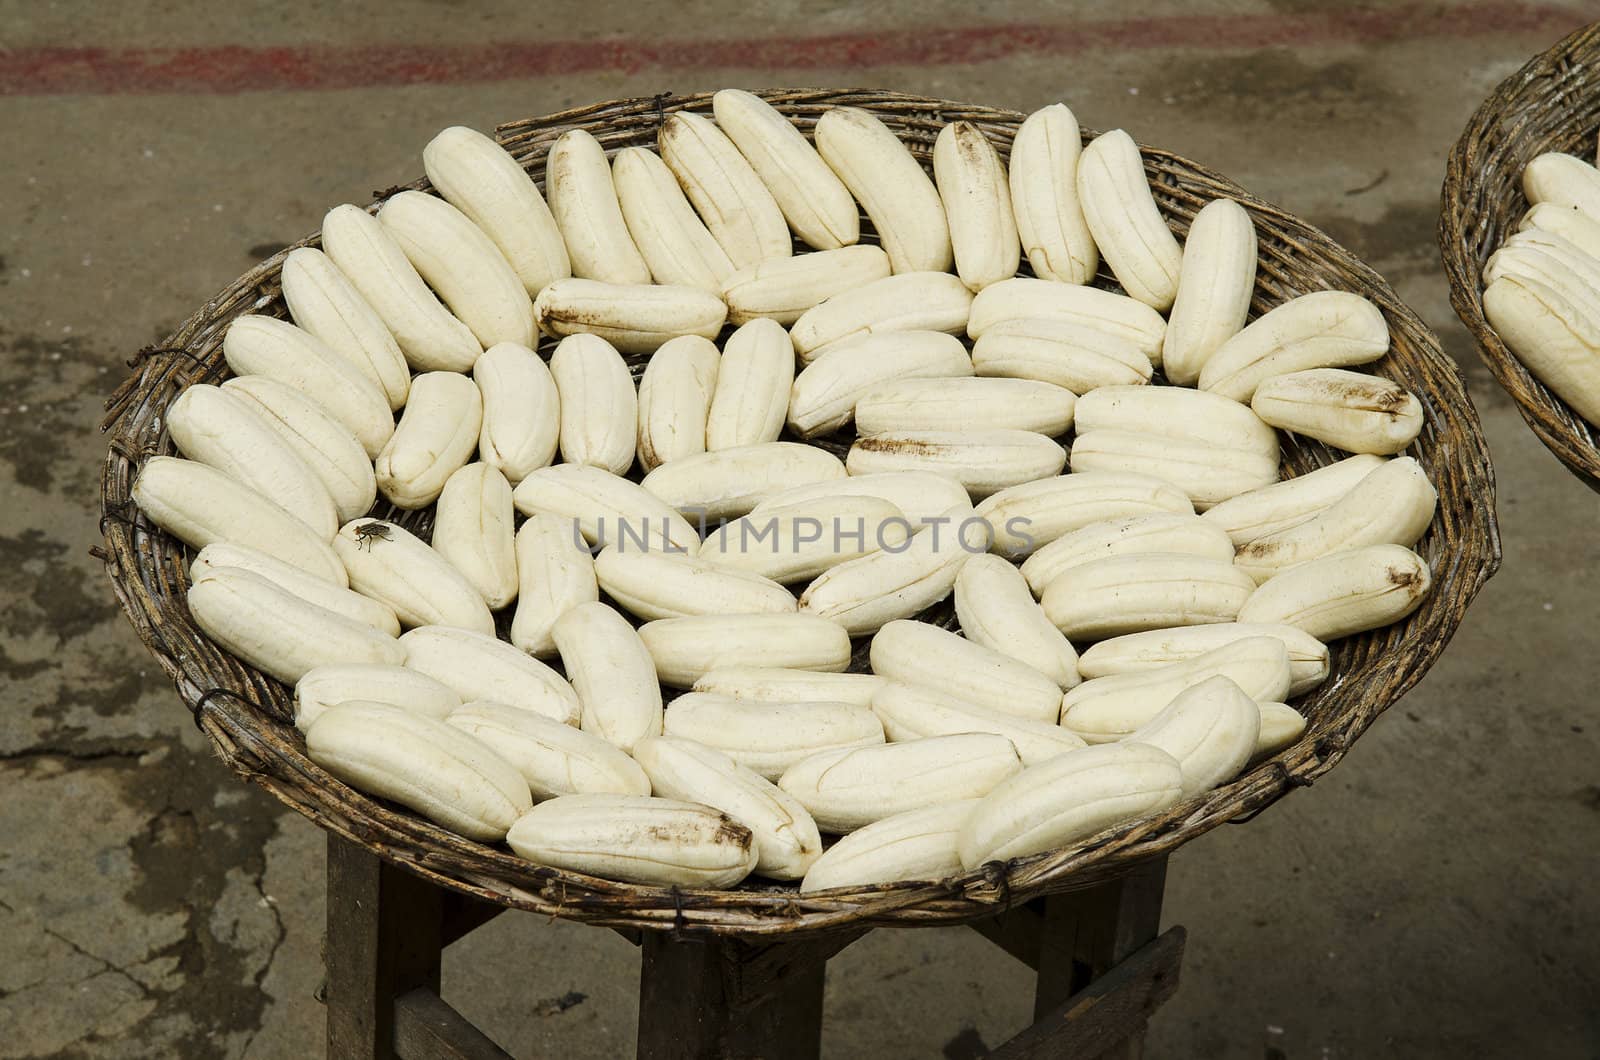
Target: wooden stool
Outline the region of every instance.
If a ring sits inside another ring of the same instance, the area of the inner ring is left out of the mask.
[[[332,1060],[508,1060],[508,1054],[442,999],[439,992],[442,948],[496,916],[504,908],[440,888],[329,833],[326,943],[328,1055]],[[1038,972],[1033,1024],[994,1050],[991,1057],[1138,1057],[1147,1020],[1176,990],[1185,935],[1180,926],[1158,935],[1166,865],[1165,858],[1140,865],[1127,876],[1086,890],[1040,898],[970,926]],[[646,1060],[739,1057],[798,1060],[819,1054],[825,961],[867,932],[850,930],[776,943],[677,938],[662,932],[624,933],[642,949],[637,1056]]]

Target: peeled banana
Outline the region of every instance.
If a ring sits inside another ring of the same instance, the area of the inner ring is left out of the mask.
[[[957,276],[941,271],[902,272],[855,289],[838,293],[801,315],[789,330],[794,349],[802,363],[808,363],[837,345],[863,337],[897,331],[936,331],[959,335],[966,328],[974,295]]]
[[[626,285],[576,278],[558,281],[544,288],[535,302],[535,313],[541,330],[557,338],[586,333],[602,338],[624,353],[650,353],[671,338],[682,335],[697,335],[711,340],[717,336],[726,318],[727,307],[716,294],[688,286],[652,285]]]
[[[431,540],[432,546],[474,586],[491,610],[499,610],[509,605],[517,595],[518,575],[514,541],[514,512],[511,487],[499,470],[477,461],[451,474],[436,504]]]
[[[639,740],[662,733],[662,695],[655,678],[651,656],[639,635],[621,614],[605,604],[591,601],[572,608],[559,618],[551,630],[566,672],[581,704],[580,728],[630,753]]]
[[[555,670],[493,636],[455,627],[425,626],[405,632],[398,642],[405,651],[405,666],[430,676],[451,689],[465,702],[487,700],[531,711],[568,725],[579,724],[580,702],[572,687]]]
[[[1108,334],[1138,348],[1153,365],[1159,364],[1167,324],[1159,312],[1134,298],[1093,287],[1065,284],[1036,278],[1018,277],[988,286],[974,298],[967,324],[967,335],[974,340],[981,339],[989,329],[1006,321],[1043,319],[1067,322]]]
[[[293,705],[296,726],[303,732],[326,711],[346,702],[359,701],[385,703],[441,720],[461,706],[461,701],[455,693],[430,677],[399,665],[368,663],[331,663],[306,672],[295,685]]]
[[[1379,377],[1337,369],[1315,369],[1268,378],[1258,386],[1250,405],[1263,420],[1273,426],[1352,452],[1388,455],[1399,452],[1416,439],[1423,425],[1423,413],[1420,401],[1398,384]]]
[[[571,794],[615,794],[645,796],[651,794],[651,782],[639,765],[623,751],[594,735],[527,710],[499,703],[476,701],[458,707],[445,719],[450,725],[478,739],[519,770],[529,787],[535,802]]]
[[[694,112],[681,111],[670,114],[662,125],[657,139],[660,153],[711,232],[736,267],[747,268],[773,258],[790,257],[792,244],[785,218],[777,202],[746,159],[712,120]]]
[[[884,680],[872,674],[830,673],[774,667],[751,666],[721,668],[705,674],[694,683],[693,691],[759,703],[837,702],[865,708],[870,707],[873,694],[884,684]]]
[[[1052,580],[1068,569],[1111,557],[1145,554],[1185,554],[1231,563],[1235,547],[1225,532],[1194,515],[1164,512],[1095,522],[1063,535],[1034,552],[1021,564],[1021,574],[1034,595],[1041,595]]]
[[[1574,156],[1562,153],[1548,152],[1535,157],[1523,170],[1521,182],[1524,193],[1531,204],[1551,203],[1576,210],[1592,220],[1600,223],[1600,174],[1595,167]]]
[[[1431,587],[1431,573],[1427,561],[1408,548],[1390,543],[1339,552],[1303,563],[1274,576],[1256,589],[1238,613],[1239,622],[1283,622],[1300,628],[1321,640],[1327,641],[1398,622],[1417,608]]]
[[[1132,473],[1084,471],[1021,484],[996,492],[976,506],[975,514],[989,523],[993,539],[992,551],[1011,559],[1021,558],[1071,532],[1109,519],[1164,513],[1194,515],[1194,507],[1187,495],[1175,486],[1156,477]]]
[[[814,131],[819,154],[865,209],[897,274],[924,271],[945,272],[952,266],[953,255],[945,210],[932,179],[895,134],[869,112],[853,107],[835,107],[823,114]]]
[[[1055,679],[1009,655],[929,623],[901,620],[886,623],[872,638],[870,653],[872,672],[893,682],[933,687],[985,710],[1033,720],[1055,722],[1060,712],[1061,688]]]
[[[604,340],[593,335],[575,334],[560,341],[549,364],[561,402],[561,455],[566,464],[594,466],[620,476],[634,463],[638,417],[638,399],[630,372],[617,350]]]
[[[1119,282],[1131,296],[1162,312],[1172,307],[1184,255],[1153,198],[1138,147],[1125,131],[1117,129],[1102,134],[1084,148],[1077,167],[1078,194],[1083,213],[1097,246]]]
[[[1253,223],[1244,208],[1230,198],[1211,201],[1195,215],[1184,246],[1180,278],[1163,345],[1162,366],[1168,381],[1180,386],[1195,386],[1203,366],[1215,351],[1244,327],[1254,289],[1257,260],[1257,241]]]
[[[800,611],[836,622],[853,636],[870,635],[894,620],[909,618],[945,598],[951,591],[962,566],[974,553],[983,551],[984,540],[974,540],[971,509],[960,505],[916,533],[896,551],[883,549],[832,567],[815,579],[800,596]]]
[[[388,636],[397,637],[401,631],[397,616],[387,604],[338,585],[327,579],[254,548],[224,541],[216,541],[201,548],[189,568],[191,583],[198,582],[211,571],[223,568],[240,568],[254,573],[305,601],[367,625]],[[381,697],[359,695],[348,697],[368,699]]]
[[[765,515],[793,505],[817,503],[833,497],[875,497],[886,501],[903,513],[912,530],[918,530],[947,515],[952,508],[971,508],[971,502],[964,488],[952,478],[931,471],[904,471],[867,475],[853,475],[792,488],[770,496],[751,511],[751,515]]]
[[[629,542],[652,549],[675,550],[691,555],[699,551],[700,539],[693,526],[665,502],[637,484],[600,468],[573,464],[558,464],[531,472],[513,491],[514,506],[525,515],[541,513],[562,517],[571,532],[572,525],[590,545]]]
[[[1066,462],[1066,450],[1045,434],[1009,429],[987,429],[966,431],[910,430],[859,436],[847,455],[846,466],[852,475],[921,470],[937,471],[959,482],[973,498],[983,498],[1018,484],[1059,475]]]
[[[957,846],[957,833],[980,800],[970,799],[948,802],[883,818],[840,838],[813,863],[799,887],[802,894],[832,889],[916,880],[939,880],[962,871]]]
[[[1206,392],[1176,386],[1105,386],[1082,396],[1075,413],[1076,430],[1080,433],[1105,430],[1126,431],[1254,453],[1276,464],[1280,453],[1276,433],[1247,406]]]
[[[841,625],[812,614],[758,614],[750,615],[709,615],[657,620],[644,624],[638,631],[655,664],[659,682],[672,687],[689,688],[708,671],[729,667],[757,665],[840,672],[848,668],[850,656],[849,636]]]
[[[711,451],[776,441],[782,432],[787,414],[790,391],[795,377],[795,360],[792,346],[781,324],[759,317],[739,327],[726,341],[717,372],[715,386],[705,418],[704,449]]]
[[[977,126],[963,120],[946,125],[939,133],[931,156],[937,188],[945,209],[956,270],[964,284],[975,291],[1016,274],[1020,258],[1020,246],[1006,170],[995,149]]]
[[[1381,358],[1389,348],[1389,332],[1381,311],[1367,299],[1344,291],[1322,291],[1297,297],[1272,309],[1220,345],[1203,365],[1198,380],[1200,388],[1242,402],[1249,402],[1262,380],[1312,368],[1343,367],[1368,363]]]
[[[808,311],[834,295],[853,290],[890,276],[890,261],[880,248],[868,244],[781,258],[772,258],[736,271],[724,279],[720,293],[728,308],[730,322],[737,325],[758,318],[769,318],[783,325],[793,324]]]
[[[378,520],[357,520],[345,525],[334,539],[333,547],[348,572],[351,588],[391,606],[404,627],[447,626],[493,635],[495,622],[477,587],[440,553],[398,525]]]
[[[993,733],[1011,741],[1024,767],[1032,766],[1060,754],[1086,746],[1083,740],[1052,721],[1039,721],[980,707],[932,687],[889,682],[874,695],[872,708],[882,722],[888,740],[899,743],[958,733]]]
[[[900,379],[879,383],[860,396],[855,409],[856,427],[860,434],[890,433],[913,430],[947,431],[1005,429],[1029,431],[1053,437],[1064,434],[1072,425],[1076,398],[1070,391],[1049,383],[1027,379],[958,377],[945,379]]]
[[[1033,112],[1018,128],[1011,148],[1009,182],[1015,221],[1023,248],[1036,277],[1072,284],[1088,284],[1098,269],[1098,251],[1083,214],[1077,191],[1077,173],[1082,147],[1080,129],[1075,115],[1065,104],[1057,103]]]
[[[671,460],[704,452],[707,420],[716,384],[720,356],[714,344],[698,336],[684,336],[667,341],[651,356],[640,382],[637,397],[637,448],[640,464],[647,471]]]
[[[1209,508],[1201,517],[1228,533],[1237,547],[1307,521],[1334,503],[1383,462],[1382,458],[1372,455],[1355,455],[1280,482],[1249,491]]]
[[[371,460],[354,434],[312,399],[284,383],[262,376],[231,378],[222,385],[223,391],[245,399],[290,448],[312,469],[332,497],[340,522],[367,513],[376,499],[376,480]]]
[[[482,398],[482,421],[478,443],[479,459],[500,471],[513,486],[534,470],[550,465],[557,451],[560,428],[560,400],[554,379],[544,360],[530,348],[509,343],[496,345],[485,351],[473,367],[473,377]]]
[[[1135,633],[1103,641],[1087,649],[1079,659],[1079,670],[1085,679],[1095,679],[1119,674],[1142,672],[1189,660],[1213,650],[1247,638],[1267,636],[1282,641],[1288,653],[1290,668],[1289,696],[1298,696],[1317,686],[1328,677],[1330,666],[1329,651],[1326,645],[1301,629],[1290,625],[1258,623],[1222,623],[1179,627]]]
[[[833,455],[821,449],[793,442],[773,442],[732,448],[685,457],[657,468],[642,479],[642,488],[681,513],[695,513],[703,520],[713,521],[744,515],[769,496],[796,486],[845,478],[845,466]]]
[[[681,695],[670,704],[664,721],[664,734],[691,740],[718,750],[768,780],[776,781],[791,766],[817,753],[884,744],[884,733],[878,717],[864,706],[832,701],[799,701],[785,702],[745,701],[718,694],[697,691]]]
[[[867,496],[836,496],[772,507],[762,505],[748,515],[720,527],[705,539],[700,556],[723,569],[753,573],[784,584],[810,580],[837,565],[883,549],[897,549],[907,540],[912,527],[899,510],[882,498]]]
[[[1075,566],[1056,576],[1047,586],[1040,601],[1049,619],[1071,640],[1094,641],[1150,629],[1239,620],[1278,621],[1270,618],[1240,619],[1240,611],[1256,587],[1249,574],[1224,561],[1194,555],[1148,554],[1117,556]]]
[[[730,258],[696,214],[672,172],[658,155],[644,148],[630,147],[618,152],[611,167],[617,196],[627,228],[657,283],[687,286],[717,293],[728,276],[736,270]]]
[[[652,273],[629,232],[620,207],[612,173],[601,144],[587,131],[576,129],[566,132],[550,147],[546,159],[546,191],[550,209],[569,256],[572,276],[614,285],[642,285],[651,283]],[[541,298],[551,285],[562,282],[559,278],[541,290]],[[542,328],[544,314],[538,314]]]
[[[999,556],[987,554],[971,557],[963,566],[955,583],[955,610],[963,634],[970,641],[1014,659],[1052,679],[1063,691],[1079,683],[1076,650],[1048,619],[1036,601],[1022,572]]]
[[[1178,761],[1183,777],[1181,796],[1193,797],[1235,778],[1256,749],[1260,727],[1260,712],[1255,701],[1226,676],[1215,676],[1183,691],[1150,721],[1128,737],[1127,742],[1159,747]]]
[[[625,611],[645,621],[694,615],[720,615],[795,612],[796,600],[782,585],[756,573],[731,569],[708,560],[704,548],[699,558],[661,552],[640,551],[612,546],[601,551],[593,562],[600,588]]]
[[[383,321],[328,256],[315,248],[301,247],[291,251],[282,264],[280,283],[284,299],[296,324],[353,364],[383,391],[393,411],[405,404],[410,379],[407,362]]]
[[[801,438],[810,438],[836,431],[853,420],[856,402],[876,385],[897,379],[972,376],[972,361],[958,338],[940,331],[902,331],[864,337],[835,347],[806,366],[795,378],[789,399],[788,424]]]
[[[1147,355],[1127,337],[1071,320],[1042,317],[1020,317],[1000,321],[989,326],[973,345],[972,357],[976,375],[1033,380],[1053,384],[1080,395],[1104,386],[1148,384],[1154,371]]]
[[[1256,450],[1218,446],[1144,432],[1112,429],[1082,430],[1081,425],[1072,445],[1070,460],[1072,473],[1091,472],[1133,473],[1159,477],[1182,489],[1199,512],[1246,492],[1278,481],[1279,463],[1276,451],[1269,455]]]
[[[482,397],[472,378],[453,372],[427,372],[414,377],[411,394],[398,426],[374,462],[378,486],[385,498],[404,510],[424,508],[436,501],[450,476],[472,459],[478,444],[482,422]]]
[[[578,605],[598,600],[598,584],[591,554],[571,518],[546,512],[531,514],[516,532],[515,551],[519,585],[517,602],[509,633],[510,643],[530,655],[549,657],[558,653],[551,631],[557,619]]]

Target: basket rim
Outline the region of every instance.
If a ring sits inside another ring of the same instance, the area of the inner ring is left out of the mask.
[[[1600,444],[1576,425],[1584,421],[1569,404],[1546,388],[1503,341],[1485,317],[1481,276],[1489,254],[1474,254],[1471,233],[1475,223],[1481,223],[1470,205],[1485,168],[1479,158],[1482,144],[1494,145],[1496,135],[1544,100],[1526,101],[1524,91],[1559,75],[1563,66],[1580,58],[1593,62],[1600,59],[1600,21],[1577,29],[1532,58],[1498,84],[1475,110],[1449,152],[1442,188],[1437,238],[1454,311],[1471,335],[1478,354],[1501,388],[1512,398],[1521,417],[1544,446],[1580,481],[1600,492]],[[1516,218],[1528,208],[1518,181]],[[1590,83],[1590,91],[1600,91],[1600,82]]]
[[[108,400],[102,430],[111,434],[103,472],[101,524],[106,570],[124,612],[230,768],[322,827],[442,886],[502,905],[609,926],[756,938],[867,927],[948,924],[991,916],[1040,894],[1076,889],[1122,875],[1138,862],[1161,856],[1221,823],[1251,819],[1289,791],[1309,784],[1333,767],[1372,722],[1416,683],[1440,655],[1472,600],[1501,563],[1492,463],[1459,367],[1442,352],[1436,337],[1372,268],[1317,229],[1192,161],[1141,143],[1147,166],[1180,172],[1210,196],[1234,197],[1257,222],[1320,253],[1309,282],[1365,289],[1439,395],[1424,405],[1430,422],[1456,431],[1427,452],[1450,476],[1437,485],[1464,495],[1459,510],[1442,508],[1435,525],[1451,546],[1434,560],[1434,591],[1404,624],[1404,650],[1350,648],[1363,656],[1360,667],[1324,686],[1331,698],[1357,680],[1384,681],[1381,702],[1342,696],[1337,723],[1310,725],[1301,739],[1230,783],[1153,817],[1114,827],[1070,848],[978,868],[936,883],[895,883],[801,896],[792,885],[720,891],[638,886],[540,866],[459,836],[346,787],[309,761],[297,733],[270,704],[280,685],[237,662],[198,633],[181,604],[165,607],[167,583],[185,584],[183,546],[147,522],[131,501],[131,480],[144,460],[170,450],[160,415],[173,394],[216,369],[215,326],[277,300],[277,271],[290,250],[318,243],[315,233],[283,249],[220,290],[158,346],[145,348],[130,363],[132,371]],[[1025,116],[1015,111],[876,90],[770,89],[757,93],[795,118],[836,105],[855,105],[908,121],[968,119],[1007,139]],[[577,123],[596,120],[635,128],[667,111],[708,105],[712,93],[613,100],[498,126],[497,137],[526,166],[533,151]],[[369,210],[400,190],[430,187],[423,179],[380,192]],[[1173,180],[1161,190],[1203,201]],[[231,687],[215,675],[235,670]]]

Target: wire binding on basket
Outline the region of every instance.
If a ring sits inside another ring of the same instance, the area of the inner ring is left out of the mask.
[[[1442,191],[1438,236],[1454,310],[1473,337],[1480,356],[1537,437],[1569,470],[1592,488],[1600,491],[1600,428],[1590,425],[1532,375],[1487,322],[1484,311],[1482,272],[1490,256],[1505,242],[1529,207],[1520,184],[1525,164],[1546,151],[1572,153],[1592,162],[1600,129],[1600,25],[1599,21],[1571,34],[1503,80],[1473,114],[1450,153]]]
[[[196,628],[185,604],[188,566],[184,546],[138,517],[102,522],[109,579],[130,620],[230,767],[330,831],[438,884],[484,900],[605,926],[758,938],[884,925],[929,925],[986,917],[1042,894],[1094,886],[1242,814],[1256,812],[1333,767],[1351,742],[1425,673],[1500,560],[1492,469],[1479,424],[1459,373],[1427,328],[1374,271],[1319,231],[1198,165],[1159,149],[1141,148],[1156,201],[1181,236],[1200,207],[1216,197],[1233,197],[1251,213],[1261,245],[1254,316],[1295,295],[1328,287],[1352,290],[1382,309],[1393,337],[1392,350],[1370,370],[1402,381],[1424,405],[1425,427],[1412,450],[1440,494],[1437,518],[1418,548],[1434,571],[1434,591],[1405,622],[1333,644],[1331,679],[1299,704],[1309,723],[1298,743],[1233,782],[1151,818],[1116,827],[1071,848],[981,867],[944,881],[886,884],[813,895],[756,880],[730,891],[684,890],[631,885],[534,865],[501,848],[470,841],[341,784],[307,758],[303,738],[291,723],[290,690],[216,648]],[[122,512],[146,454],[173,451],[164,428],[164,411],[188,380],[178,369],[192,360],[208,372],[223,373],[221,338],[234,317],[251,312],[282,314],[276,277],[289,248],[253,268],[209,301],[144,361],[107,402],[111,440],[103,470],[102,512]],[[1005,159],[1023,114],[986,107],[876,91],[772,90],[760,94],[805,132],[835,104],[866,108],[893,128],[924,163],[939,129],[949,120],[970,120],[989,136]],[[541,185],[548,146],[570,128],[585,128],[613,153],[623,147],[652,144],[663,115],[687,108],[709,112],[710,94],[610,101],[500,127],[500,140]],[[1283,436],[1287,472],[1297,474],[1337,459],[1326,447]],[[377,513],[426,534],[430,512],[393,513],[380,504]],[[948,602],[921,616],[930,622],[954,623]],[[869,223],[863,222],[863,241],[876,241]],[[1107,271],[1096,283],[1115,286]],[[420,179],[402,187],[426,190]],[[293,246],[317,245],[314,235]],[[636,373],[645,358],[629,358]],[[864,644],[854,662],[865,665]]]

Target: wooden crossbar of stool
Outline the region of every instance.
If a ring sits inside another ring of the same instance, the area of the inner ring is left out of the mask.
[[[326,944],[328,1056],[339,1060],[510,1060],[508,1054],[446,1002],[439,992],[442,948],[497,916],[504,908],[443,889],[330,834]],[[1137,1060],[1149,1017],[1176,991],[1185,935],[1180,926],[1158,934],[1166,861],[1144,863],[1122,878],[1082,891],[1039,898],[971,926],[1037,973],[1033,1024],[989,1053],[996,1060],[1064,1056]],[[778,943],[750,943],[735,939],[685,939],[658,932],[621,932],[642,947],[637,1055],[643,1060],[758,1057],[768,1060],[813,1060],[820,1052],[825,962],[867,932],[858,929]]]

